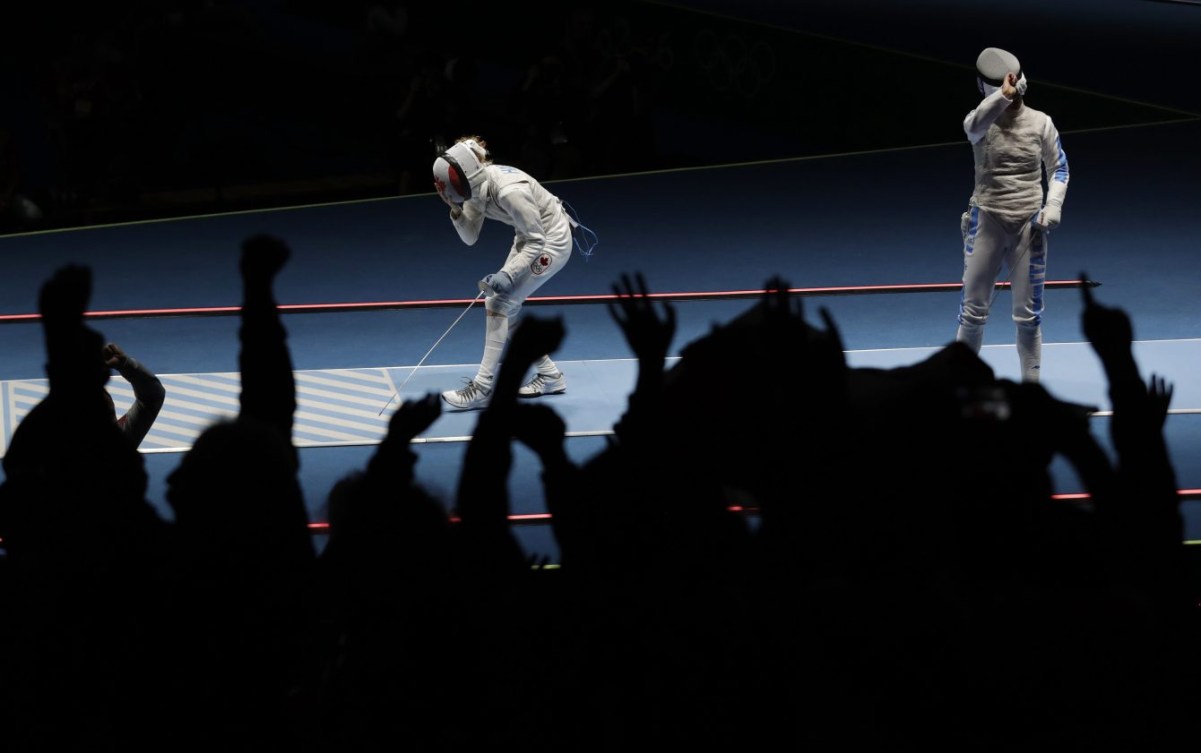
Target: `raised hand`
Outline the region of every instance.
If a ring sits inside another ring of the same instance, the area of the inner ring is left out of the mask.
[[[1174,391],[1174,386],[1166,381],[1163,377],[1153,374],[1149,378],[1147,389],[1149,402],[1150,416],[1156,423],[1158,429],[1163,429]]]
[[[439,197],[450,209],[453,216],[457,217],[462,212],[462,208],[460,204],[452,200],[445,192],[446,186],[444,182],[435,177],[433,184],[436,192]]]
[[[1016,74],[1011,72],[1007,74],[1002,84],[1002,94],[1008,99],[1012,99],[1019,93],[1017,88],[1018,78]]]
[[[840,332],[832,316],[826,307],[819,307],[819,313],[826,328],[823,337],[824,342],[838,354],[840,361],[844,361],[844,347]]]
[[[119,369],[124,365],[128,357],[126,353],[115,343],[108,343],[104,345],[102,353],[105,362],[110,368]]]
[[[373,482],[394,485],[411,483],[412,479],[412,470],[418,458],[410,446],[414,437],[429,428],[441,413],[441,400],[438,393],[428,393],[423,398],[403,402],[390,419],[387,433],[367,465],[368,473]]]
[[[402,402],[389,421],[388,439],[398,441],[407,444],[416,436],[430,427],[435,420],[441,415],[441,401],[438,393],[432,391],[420,399]]]
[[[676,330],[676,316],[674,308],[668,302],[661,302],[661,315],[651,298],[645,281],[641,273],[637,273],[632,281],[627,274],[622,274],[620,282],[611,286],[618,299],[607,304],[611,315],[622,330],[631,349],[641,362],[661,362],[665,360]]]
[[[1100,357],[1104,360],[1112,357],[1128,355],[1133,339],[1132,327],[1128,315],[1120,309],[1099,304],[1093,297],[1087,274],[1081,271],[1080,279],[1083,284],[1081,288],[1084,305],[1082,316],[1082,326],[1084,333]]]
[[[268,235],[255,235],[243,241],[240,269],[242,275],[247,284],[271,282],[290,258],[290,249],[282,240]]]
[[[773,276],[767,281],[762,302],[765,318],[770,322],[777,323],[791,320],[795,317],[796,321],[803,319],[803,302],[801,298],[793,299],[789,292],[790,284],[779,276]]]
[[[765,323],[776,337],[789,338],[795,327],[804,327],[804,353],[791,355],[802,355],[810,365],[829,370],[821,373],[841,374],[846,366],[843,342],[840,331],[828,309],[821,307],[819,313],[825,326],[824,331],[808,326],[804,321],[802,299],[793,297],[789,292],[790,284],[776,275],[767,281],[762,302]]]

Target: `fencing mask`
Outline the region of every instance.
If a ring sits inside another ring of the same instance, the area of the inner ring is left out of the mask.
[[[977,62],[978,86],[982,95],[986,97],[1000,89],[1008,73],[1015,73],[1017,77],[1016,89],[1019,95],[1024,95],[1027,87],[1027,82],[1017,57],[1011,53],[1001,49],[989,47],[983,50],[978,57]]]
[[[434,183],[437,190],[456,204],[461,204],[474,196],[478,196],[480,186],[484,180],[483,164],[479,155],[488,153],[477,141],[467,139],[454,145],[436,159],[433,166]]]

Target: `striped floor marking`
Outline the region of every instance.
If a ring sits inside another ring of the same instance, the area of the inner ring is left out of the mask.
[[[295,372],[298,408],[295,417],[294,443],[298,446],[376,444],[385,435],[390,415],[379,416],[380,408],[395,392],[386,368],[363,369]],[[159,375],[166,391],[164,406],[141,447],[146,452],[184,451],[190,448],[200,433],[216,422],[234,418],[239,410],[240,375],[235,373]],[[0,382],[3,434],[0,438],[0,454],[7,451],[8,443],[17,425],[48,393],[48,381],[43,379]],[[129,408],[134,398],[131,386],[117,375],[107,385],[121,414]]]
[[[397,403],[393,400],[398,384],[405,381],[412,366],[294,371],[298,402],[293,440],[297,447],[367,446],[380,443]],[[237,372],[159,375],[166,390],[165,404],[140,449],[148,453],[185,452],[205,429],[218,421],[235,418],[240,404],[240,377]],[[566,395],[548,398],[567,423],[569,437],[608,436],[624,408],[637,371],[635,359],[603,359],[588,361],[560,361],[573,386]],[[1168,375],[1177,386],[1169,415],[1182,418],[1201,414],[1201,390],[1191,375],[1201,358],[1201,339],[1135,342],[1137,356],[1144,371]],[[1043,375],[1052,394],[1082,400],[1099,408],[1094,418],[1110,418],[1102,374],[1086,355],[1090,347],[1084,343],[1044,344],[1044,363],[1051,368]],[[5,453],[16,426],[48,392],[48,381],[42,379],[0,381],[0,456]],[[475,364],[424,366],[410,383],[406,399],[457,385],[460,378],[474,373]],[[938,347],[847,351],[851,367],[890,367],[915,363],[937,351]],[[439,421],[414,443],[454,443],[469,441],[478,413],[444,411]],[[986,346],[981,354],[997,371],[998,376],[1014,378],[1017,361],[1013,346]],[[108,386],[120,413],[134,401],[131,386],[115,374]],[[679,358],[672,356],[667,363],[670,368]]]

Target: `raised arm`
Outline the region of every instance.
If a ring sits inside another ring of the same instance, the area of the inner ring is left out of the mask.
[[[608,304],[610,314],[621,329],[639,364],[638,377],[634,392],[629,396],[628,408],[615,429],[618,436],[628,441],[654,424],[663,390],[665,363],[676,328],[675,309],[665,301],[657,308],[649,293],[645,280],[639,272],[633,279],[623,274],[619,282],[611,287],[617,298],[616,302]]]
[[[140,445],[152,426],[160,411],[165,400],[165,389],[160,379],[140,362],[129,356],[115,343],[108,343],[104,348],[104,355],[107,365],[116,370],[131,385],[134,395],[134,401],[130,408],[118,421],[118,425],[127,438],[136,446]]]
[[[441,401],[436,393],[431,393],[418,400],[404,401],[390,419],[387,434],[378,446],[367,467],[367,473],[372,482],[399,487],[411,483],[413,479],[413,469],[417,458],[411,447],[412,440],[431,425],[441,414]]]
[[[260,234],[248,239],[243,243],[240,267],[244,285],[239,361],[241,376],[241,415],[255,418],[276,428],[290,441],[296,405],[294,378],[286,331],[279,316],[273,289],[274,279],[290,257],[290,250],[280,239]]]
[[[50,396],[73,399],[83,395],[101,397],[100,391],[109,378],[109,371],[102,358],[102,340],[99,334],[84,324],[83,315],[91,295],[91,270],[86,267],[70,265],[61,269],[42,287],[39,303],[46,346],[47,360],[46,370],[50,385]]]
[[[457,533],[467,546],[468,557],[484,568],[502,567],[506,564],[525,567],[525,559],[509,528],[507,483],[512,461],[511,444],[518,391],[523,375],[542,355],[554,352],[562,341],[564,331],[561,321],[527,316],[510,338],[487,408],[482,412],[464,458],[457,496],[457,511],[461,521]]]
[[[545,405],[519,405],[514,415],[513,430],[516,438],[536,453],[542,464],[542,478],[547,509],[551,516],[551,525],[564,562],[575,560],[595,532],[589,530],[588,517],[580,515],[580,470],[567,455],[565,446],[566,428],[564,421],[553,409]]]
[[[990,127],[997,119],[1013,102],[1013,98],[1017,95],[1016,78],[1011,72],[1002,87],[983,99],[980,104],[966,116],[963,125],[966,136],[971,143],[975,144],[982,140]]]
[[[1105,369],[1113,411],[1110,428],[1117,459],[1117,501],[1122,503],[1121,507],[1111,511],[1120,523],[1113,528],[1126,543],[1149,552],[1141,558],[1149,562],[1151,552],[1159,553],[1173,550],[1180,545],[1183,537],[1175,475],[1163,434],[1163,428],[1172,390],[1161,378],[1152,377],[1148,385],[1143,382],[1132,350],[1133,332],[1129,317],[1120,309],[1098,304],[1088,285],[1081,288],[1085,305],[1082,321],[1084,331]],[[1081,272],[1082,282],[1088,277]]]
[[[452,223],[461,239],[466,245],[472,246],[478,241],[485,218],[483,201],[476,199],[471,199],[465,202],[460,206],[449,201],[444,195],[440,194],[444,200],[450,205],[450,216]]]

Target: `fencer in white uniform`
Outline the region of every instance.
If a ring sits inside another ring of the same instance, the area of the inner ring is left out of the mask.
[[[1049,116],[1023,104],[1027,83],[1017,57],[1003,50],[988,47],[977,60],[978,84],[984,100],[964,118],[964,130],[973,148],[975,167],[974,191],[961,222],[964,261],[963,284],[956,339],[979,351],[995,288],[1003,263],[1010,271],[1017,349],[1023,381],[1039,382],[1041,367],[1041,334],[1047,255],[1047,234],[1059,224],[1069,179],[1069,165],[1057,130]]]
[[[514,236],[508,256],[502,268],[479,281],[479,288],[485,295],[485,340],[483,356],[476,375],[462,389],[443,392],[441,397],[450,407],[461,410],[477,409],[487,405],[499,361],[508,337],[510,322],[515,320],[526,298],[561,270],[571,256],[573,245],[571,220],[559,199],[526,173],[512,166],[492,164],[485,142],[475,137],[464,137],[434,161],[434,186],[450,208],[450,219],[463,242],[470,246],[478,242],[485,219],[497,220],[513,228]],[[542,357],[531,380],[521,387],[519,394],[525,398],[565,392],[566,378],[548,355]]]

